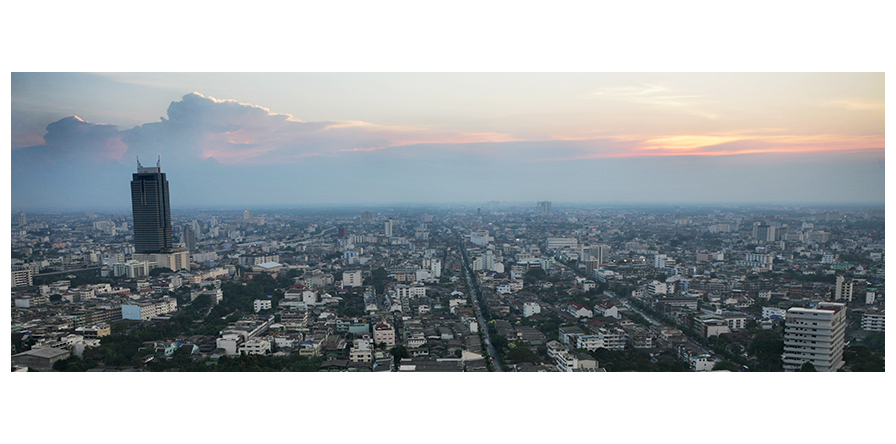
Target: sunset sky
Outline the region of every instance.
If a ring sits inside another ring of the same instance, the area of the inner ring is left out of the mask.
[[[11,87],[12,209],[129,208],[129,175],[136,171],[136,158],[152,165],[160,155],[163,172],[168,173],[173,207],[422,203],[549,200],[560,203],[832,203],[884,204],[884,75],[880,73],[609,74],[317,73],[291,74],[175,74],[13,73]]]

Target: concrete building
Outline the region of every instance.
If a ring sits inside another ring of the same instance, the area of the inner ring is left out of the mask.
[[[760,222],[755,222],[753,226],[752,239],[765,242],[771,242],[775,241],[776,235],[776,227],[764,224]]]
[[[846,325],[846,304],[823,302],[818,304],[815,308],[790,308],[787,312],[785,324],[783,364],[785,371],[798,371],[805,362],[812,362],[818,372],[837,371],[843,364],[842,357],[844,345],[844,337]]]
[[[196,240],[197,233],[194,229],[192,225],[185,225],[183,228],[183,241],[189,253],[197,253],[197,238]]]
[[[862,329],[866,331],[881,332],[885,332],[885,314],[883,310],[878,312],[872,312],[870,311],[863,314],[862,319]]]
[[[385,237],[392,237],[393,235],[393,223],[392,219],[388,219],[384,224],[384,231]]]
[[[573,238],[547,238],[547,242],[546,247],[547,250],[557,250],[565,248],[569,248],[574,251],[578,249],[578,243],[577,239]]]
[[[426,287],[420,284],[404,285],[400,284],[395,286],[395,290],[397,298],[400,299],[407,297],[408,298],[417,298],[426,296]]]
[[[250,339],[239,345],[238,349],[240,354],[251,355],[265,355],[271,353],[271,343],[269,339],[253,338],[255,339]]]
[[[523,317],[529,317],[535,314],[541,313],[540,305],[536,302],[524,302],[523,305]]]
[[[374,343],[376,344],[385,343],[389,347],[395,346],[395,332],[394,328],[390,325],[386,323],[380,323],[374,326]]]
[[[11,364],[14,366],[25,367],[40,371],[51,371],[55,362],[67,359],[72,354],[69,350],[57,348],[47,347],[34,349],[11,356]]]
[[[656,280],[653,280],[648,283],[647,287],[648,293],[652,296],[664,295],[667,294],[667,287],[666,283],[663,283]]]
[[[856,280],[847,280],[843,275],[838,275],[836,278],[834,292],[834,299],[838,301],[844,299],[849,302],[852,302],[853,298],[853,291],[856,285]]]
[[[146,302],[135,304],[125,304],[121,305],[122,319],[131,320],[147,321],[158,315],[166,314],[177,310],[177,300],[172,298],[164,298],[154,302]]]
[[[25,269],[12,270],[11,273],[12,283],[12,287],[16,287],[33,286],[33,273],[31,268],[23,268]]]
[[[240,266],[246,267],[250,267],[261,264],[273,262],[279,262],[280,260],[279,254],[272,254],[262,253],[260,254],[249,254],[241,255],[238,259]]]
[[[344,271],[342,275],[342,279],[343,287],[358,287],[362,285],[362,270],[352,270],[350,271]]]
[[[190,269],[190,253],[185,249],[170,249],[169,251],[160,253],[136,253],[132,255],[132,259],[138,261],[151,262],[155,262],[158,267],[164,267],[175,271],[183,269]]]
[[[272,309],[272,301],[269,299],[256,299],[253,303],[254,311],[257,313],[263,310]]]
[[[714,365],[715,365],[716,361],[712,359],[710,355],[703,354],[694,356],[689,359],[689,364],[692,371],[697,372],[706,371],[710,371]]]
[[[130,279],[147,276],[151,270],[157,267],[157,263],[153,261],[144,261],[130,260],[123,263],[117,263],[113,264],[113,276],[118,277],[124,276]]]

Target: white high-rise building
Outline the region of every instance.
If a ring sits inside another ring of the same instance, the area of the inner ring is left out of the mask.
[[[384,226],[385,234],[386,237],[392,237],[393,233],[392,226],[393,223],[391,219],[389,219],[385,222]]]
[[[437,278],[436,279],[441,277],[441,260],[437,258],[433,258],[430,262],[430,268],[433,278]]]
[[[845,299],[850,302],[852,301],[853,297],[854,281],[852,280],[847,281],[845,277],[841,275],[837,275],[835,283],[835,290],[834,299],[839,301],[840,300]]]
[[[482,257],[482,269],[488,271],[493,271],[495,266],[495,256],[493,252],[489,250],[484,253]]]
[[[799,371],[806,361],[811,362],[818,372],[835,372],[844,364],[842,360],[846,322],[846,304],[821,302],[814,308],[791,308],[787,310],[785,325],[783,364],[785,371]]]

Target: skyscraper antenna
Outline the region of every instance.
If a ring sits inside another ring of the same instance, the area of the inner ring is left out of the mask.
[[[157,164],[157,168],[160,168],[160,154],[158,157]]]
[[[142,168],[142,164],[141,166],[139,159],[139,156],[134,156],[137,158],[138,168]]]

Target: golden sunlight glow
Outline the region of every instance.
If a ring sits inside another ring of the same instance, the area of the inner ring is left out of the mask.
[[[645,146],[640,149],[655,150],[694,150],[743,139],[735,137],[688,135],[681,135],[661,138],[651,139],[644,142]]]

